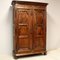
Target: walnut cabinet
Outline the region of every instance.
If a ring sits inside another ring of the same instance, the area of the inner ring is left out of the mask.
[[[45,54],[46,54],[46,9],[47,3],[43,3],[39,2],[41,3],[37,2],[28,2],[24,1],[26,2],[22,1],[14,1],[12,2],[13,12],[13,24],[14,28],[13,26],[13,32],[14,36],[12,37],[14,37],[13,44],[13,53],[14,57],[29,56],[30,55]]]

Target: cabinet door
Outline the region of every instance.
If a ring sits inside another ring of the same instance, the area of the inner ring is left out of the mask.
[[[18,8],[16,9],[15,10],[15,33],[16,41],[15,42],[16,46],[15,46],[17,54],[18,53],[26,53],[31,51],[32,49],[32,32],[33,34],[32,27],[32,10],[25,8],[27,9],[22,8]]]
[[[44,51],[45,49],[46,44],[45,46],[46,43],[45,40],[46,39],[45,36],[46,38],[45,32],[46,34],[46,29],[45,16],[45,11],[40,9],[34,9],[34,14],[35,18],[34,23],[34,42],[33,40],[34,44],[33,42],[33,47],[35,51]]]

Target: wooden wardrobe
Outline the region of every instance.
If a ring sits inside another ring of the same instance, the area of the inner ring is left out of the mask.
[[[18,57],[27,56],[33,55],[44,54],[42,55],[46,54],[46,9],[47,3],[36,2],[32,2],[20,1],[14,1],[12,2],[13,10],[13,32],[14,36],[12,37],[14,37],[13,44],[13,53],[14,57]]]

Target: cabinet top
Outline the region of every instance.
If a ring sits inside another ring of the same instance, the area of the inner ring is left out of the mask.
[[[47,6],[48,4],[49,3],[38,2],[26,1],[12,1],[12,5],[18,4],[22,4],[33,5],[40,5]]]

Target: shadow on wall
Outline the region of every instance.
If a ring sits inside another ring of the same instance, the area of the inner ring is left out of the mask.
[[[10,33],[10,50],[9,50],[11,55],[13,50],[13,14],[12,13],[13,12],[12,6],[11,5],[9,9],[8,21],[10,25],[10,32],[9,32]],[[10,50],[11,50],[11,51]]]
[[[53,34],[56,34],[57,30],[56,31],[57,25],[53,18],[50,14],[47,14],[47,50],[51,50],[56,49],[56,43],[53,43],[57,40],[54,38],[57,38],[53,36],[57,36]],[[55,29],[55,30],[54,31],[54,29]]]
[[[7,44],[6,43],[7,48],[6,46],[7,50],[6,53],[10,55],[12,55],[13,45],[13,17],[12,10],[13,12],[12,7],[11,5],[8,10],[7,16],[5,17],[7,17],[5,21],[7,23],[5,23],[7,27],[8,31],[7,29],[7,42],[6,40]]]

